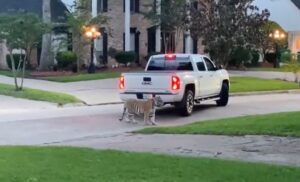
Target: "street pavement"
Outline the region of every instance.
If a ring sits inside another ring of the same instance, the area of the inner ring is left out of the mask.
[[[0,121],[0,145],[28,145],[47,146],[49,145],[62,146],[88,147],[100,149],[115,149],[140,152],[142,151],[192,156],[216,157],[228,159],[238,159],[250,161],[256,161],[280,164],[295,165],[299,166],[300,162],[299,139],[254,136],[248,137],[200,136],[146,135],[148,136],[134,135],[127,133],[145,127],[142,122],[137,125],[119,122],[122,111],[122,105],[104,105],[100,106],[90,106],[59,108],[55,107],[46,107],[26,112],[14,114],[9,113],[1,114]],[[180,125],[200,121],[215,119],[249,115],[279,112],[296,111],[300,111],[300,94],[277,94],[254,96],[243,96],[231,97],[229,107],[216,107],[215,103],[209,102],[196,107],[195,112],[191,117],[180,117],[170,106],[157,111],[157,121],[159,126],[169,126]]]

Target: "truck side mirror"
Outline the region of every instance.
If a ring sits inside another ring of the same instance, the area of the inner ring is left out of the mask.
[[[224,69],[224,66],[222,65],[218,65],[217,67],[217,71],[218,70]]]

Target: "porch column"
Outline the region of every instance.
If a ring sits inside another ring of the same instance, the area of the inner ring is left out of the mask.
[[[97,15],[97,0],[92,0],[92,17],[96,17]]]
[[[131,19],[130,14],[130,0],[125,0],[125,51],[130,51],[130,17]]]
[[[161,52],[161,29],[160,22],[157,26],[156,31],[156,39],[155,52]],[[161,0],[156,0],[156,10],[158,15],[162,14],[161,13]]]
[[[185,33],[185,53],[190,54],[188,53],[192,53],[191,42],[192,42],[191,38],[191,34],[190,29],[186,29],[188,30]],[[186,14],[187,12],[188,25],[190,24],[191,20],[191,16],[190,7],[191,3],[190,0],[186,0],[187,11]]]

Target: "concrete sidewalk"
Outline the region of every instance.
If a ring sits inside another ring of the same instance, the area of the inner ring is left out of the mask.
[[[229,71],[230,76],[238,76],[253,77],[267,79],[273,79],[284,80],[293,82],[295,81],[295,77],[293,73],[287,72],[281,72],[263,71]]]

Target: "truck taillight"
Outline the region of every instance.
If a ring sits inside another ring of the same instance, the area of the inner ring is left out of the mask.
[[[172,76],[171,85],[172,90],[175,91],[179,90],[180,88],[180,78],[177,76]]]
[[[121,76],[119,80],[119,89],[124,89],[125,87],[125,81],[124,76]]]

